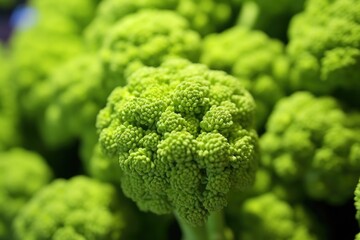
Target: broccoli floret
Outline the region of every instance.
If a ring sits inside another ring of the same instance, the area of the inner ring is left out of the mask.
[[[0,45],[0,64],[1,68],[0,73],[0,151],[2,151],[16,145],[20,141],[20,137],[17,129],[19,121],[18,110],[18,105],[16,102],[16,92],[11,80],[11,70],[12,66],[9,64],[7,51]]]
[[[256,167],[257,147],[257,136],[251,126],[255,107],[253,99],[235,78],[222,72],[209,70],[205,65],[191,64],[187,60],[174,59],[164,62],[160,68],[143,67],[129,77],[127,86],[116,88],[108,98],[107,106],[98,114],[97,127],[100,133],[99,141],[103,150],[109,157],[118,160],[121,170],[121,185],[124,193],[135,201],[141,210],[162,214],[174,211],[192,225],[202,225],[210,213],[223,209],[227,202],[226,196],[231,189],[244,189],[253,182]]]
[[[111,28],[108,32],[102,48],[100,51],[102,61],[106,70],[105,83],[111,90],[115,87],[125,85],[125,76],[127,71],[131,72],[143,65],[148,66],[159,66],[168,56],[181,56],[193,61],[198,59],[200,52],[200,38],[198,34],[190,29],[186,20],[172,11],[162,10],[144,10],[139,12],[125,17]]]
[[[355,206],[357,211],[356,214],[356,218],[358,221],[360,225],[360,179],[355,189],[355,199],[354,197],[355,202]]]
[[[267,132],[261,137],[262,161],[263,165],[272,170],[275,175],[291,190],[295,185],[299,191],[304,191],[309,197],[335,204],[340,204],[351,198],[352,194],[360,173],[360,133],[359,120],[357,126],[351,120],[355,115],[345,113],[333,97],[317,98],[307,92],[298,92],[287,98],[282,99],[276,106],[267,123]]]
[[[15,232],[18,239],[32,240],[33,239],[54,239],[58,240],[73,239],[86,240],[97,239],[116,240],[125,237],[125,227],[129,227],[124,214],[122,212],[122,205],[114,186],[104,183],[82,176],[78,176],[68,180],[58,179],[46,187],[32,198],[24,207],[15,220],[14,225]],[[137,224],[132,221],[133,227]]]
[[[46,107],[43,120],[41,124],[42,135],[49,146],[58,146],[73,141],[89,131],[95,132],[95,123],[97,112],[106,104],[106,96],[110,93],[103,90],[102,86],[103,70],[100,62],[95,55],[89,55],[79,56],[64,64],[53,72],[49,78],[44,83],[41,90],[45,94],[37,94],[38,98],[43,95],[42,101],[46,103]]]
[[[238,217],[237,226],[235,229],[239,229],[238,239],[245,240],[259,239],[280,240],[301,240],[305,239],[309,240],[313,240],[317,239],[311,228],[314,225],[304,209],[299,206],[292,206],[287,202],[282,200],[272,193],[268,193],[263,195],[246,200],[240,209]]]
[[[126,0],[105,0],[100,3],[96,17],[86,30],[85,37],[88,43],[91,48],[99,48],[102,44],[107,31],[118,21],[128,15],[144,9],[164,9],[173,10],[184,17],[189,21],[191,28],[202,34],[206,34],[221,29],[231,21],[232,13],[231,5],[229,0],[221,1],[221,2],[213,0],[202,0],[198,1],[190,0],[169,0],[165,1],[161,0],[134,0],[130,1]]]
[[[360,22],[359,18],[360,2],[356,0],[313,0],[308,2],[304,12],[294,17],[289,30],[290,41],[287,50],[293,62],[293,66],[290,78],[290,84],[294,90],[305,89],[313,92],[317,94],[328,94],[340,89],[350,92],[354,89],[360,89],[360,83],[359,78],[360,70],[359,66],[360,62]]]
[[[275,1],[261,0],[232,0],[237,4],[241,6],[241,9],[238,21],[238,25],[244,26],[255,29],[259,29],[264,31],[272,37],[276,37],[286,41],[286,33],[291,17],[295,14],[299,12],[303,9],[305,0],[279,0]]]
[[[279,41],[268,38],[264,33],[247,29],[242,27],[237,26],[219,34],[207,36],[204,41],[201,62],[214,69],[226,71],[241,79],[247,88],[254,97],[257,105],[257,129],[261,129],[264,125],[268,116],[277,100],[284,96],[283,83],[287,80],[288,66],[288,61],[284,53],[284,47]]]
[[[12,239],[11,227],[13,220],[17,215],[22,207],[27,203],[29,199],[50,181],[52,177],[51,171],[46,164],[44,159],[35,153],[20,149],[12,149],[12,150],[0,153],[0,233],[0,239],[4,240],[7,239]]]

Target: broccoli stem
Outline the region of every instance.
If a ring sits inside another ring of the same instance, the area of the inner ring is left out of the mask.
[[[182,239],[185,240],[208,240],[207,235],[206,228],[205,224],[204,226],[195,227],[191,225],[190,225],[182,218],[178,215],[176,211],[175,211],[174,215],[175,215],[178,222],[180,226],[182,233]]]
[[[255,25],[258,19],[260,11],[259,7],[255,2],[251,1],[246,1],[243,5],[240,13],[239,16],[237,24],[241,26],[246,27],[251,29],[254,28]]]
[[[223,213],[222,211],[218,211],[213,213],[209,216],[208,221],[206,225],[208,235],[208,239],[211,240],[224,240],[226,239],[225,234],[225,225]]]

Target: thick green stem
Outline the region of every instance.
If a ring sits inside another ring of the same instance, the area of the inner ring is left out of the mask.
[[[209,216],[208,221],[206,225],[208,236],[208,240],[226,240],[225,233],[225,225],[223,213],[222,211],[218,211],[213,213]]]
[[[177,212],[174,213],[179,224],[183,235],[182,239],[185,240],[208,240],[207,235],[206,228],[205,226],[195,227],[188,224],[184,219],[179,216]]]
[[[243,6],[239,15],[238,21],[238,25],[252,29],[255,25],[258,19],[260,12],[258,5],[252,1],[246,1],[243,5]]]

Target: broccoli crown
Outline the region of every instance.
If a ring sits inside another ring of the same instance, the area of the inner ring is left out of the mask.
[[[197,1],[191,0],[169,0],[165,1],[161,0],[134,0],[130,1],[126,0],[104,0],[99,5],[97,15],[86,30],[85,37],[89,45],[93,48],[99,48],[102,44],[108,30],[119,20],[130,14],[137,12],[144,9],[163,9],[174,10],[189,21],[191,28],[202,34],[206,34],[220,29],[230,22],[232,13],[229,0],[222,1],[210,0],[201,0]]]
[[[317,93],[330,93],[338,89],[351,90],[355,88],[360,89],[360,82],[358,78],[360,71],[360,20],[359,16],[360,8],[360,2],[356,0],[313,0],[309,1],[304,12],[296,16],[292,22],[289,31],[290,41],[287,50],[293,62],[290,85],[295,89],[305,89]]]
[[[15,220],[14,225],[15,232],[18,239],[31,240],[51,239],[58,240],[72,239],[81,240],[94,240],[102,239],[106,240],[119,239],[122,235],[125,223],[121,210],[120,201],[116,191],[114,187],[108,184],[99,182],[84,176],[78,176],[68,180],[58,179],[46,187],[32,198],[24,207]]]
[[[360,173],[360,128],[353,123],[360,122],[351,119],[359,116],[345,113],[333,97],[317,98],[307,92],[298,92],[287,98],[282,99],[276,106],[267,123],[267,132],[261,137],[262,159],[263,165],[272,170],[276,176],[283,182],[287,182],[290,189],[296,184],[312,198],[324,200],[331,203],[342,203],[351,197]]]
[[[238,223],[240,224],[239,229],[239,239],[244,240],[260,239],[279,240],[300,240],[302,239],[313,240],[317,239],[315,235],[311,231],[310,227],[312,224],[304,209],[298,206],[293,207],[288,203],[280,199],[272,193],[268,193],[263,195],[262,195],[246,200],[240,209]]]
[[[180,56],[192,60],[197,60],[200,50],[200,38],[197,33],[189,29],[187,21],[172,11],[162,10],[144,10],[139,12],[125,17],[109,30],[101,51],[101,56],[105,69],[109,76],[105,78],[111,90],[116,86],[121,85],[125,85],[125,79],[126,71],[130,72],[142,65],[149,66],[159,66],[166,57],[173,56]],[[109,82],[109,78],[114,80]]]
[[[160,68],[143,67],[130,76],[127,87],[118,87],[109,96],[107,106],[98,114],[97,125],[100,134],[99,141],[103,150],[109,157],[118,160],[121,171],[121,182],[124,193],[135,201],[141,210],[163,214],[174,210],[192,225],[201,225],[210,212],[222,209],[227,203],[226,196],[231,188],[244,189],[253,182],[256,167],[257,147],[257,135],[251,127],[255,105],[251,96],[234,77],[219,71],[211,71],[204,65],[190,63],[186,60],[172,59],[164,62]]]
[[[237,77],[242,79],[246,87],[255,98],[257,107],[257,129],[261,128],[264,124],[274,105],[284,94],[282,83],[286,81],[288,70],[288,61],[285,56],[284,52],[284,48],[281,42],[269,38],[264,33],[237,26],[225,31],[224,33],[210,35],[205,38],[203,46],[203,52],[201,58],[201,62],[214,69],[227,71]],[[228,51],[229,46],[231,46],[231,51]]]
[[[0,233],[0,239],[4,240],[7,239],[12,239],[11,225],[14,219],[19,212],[19,211],[34,194],[51,180],[52,174],[44,159],[35,153],[30,152],[22,149],[13,149],[9,151],[0,153]]]
[[[18,143],[19,139],[19,135],[17,130],[18,120],[18,115],[16,99],[16,93],[14,87],[11,82],[11,66],[7,60],[7,55],[1,44],[0,45],[0,64],[1,68],[0,75],[0,127],[1,131],[0,138],[0,152],[10,147],[14,146]]]
[[[355,199],[354,197],[355,202],[355,206],[357,211],[356,214],[356,218],[358,221],[360,225],[360,178],[359,181],[355,189]]]
[[[39,87],[44,94],[38,92],[37,96],[44,96],[43,100],[46,104],[43,123],[42,121],[42,134],[47,143],[52,146],[56,146],[60,144],[65,143],[80,137],[83,134],[91,129],[95,132],[94,127],[97,113],[105,104],[108,92],[103,91],[101,79],[103,75],[102,67],[100,62],[95,55],[81,55],[67,62],[54,71],[45,82],[43,86]]]

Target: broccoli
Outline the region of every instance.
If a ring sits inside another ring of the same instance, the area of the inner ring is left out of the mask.
[[[105,79],[106,81],[105,85],[112,89],[117,86],[121,86],[125,85],[125,75],[143,65],[148,66],[159,66],[168,56],[179,56],[194,61],[198,59],[200,52],[200,38],[198,34],[190,29],[186,20],[172,11],[164,10],[144,10],[139,12],[125,17],[112,27],[107,34],[100,52],[101,57],[106,73]]]
[[[312,228],[314,225],[309,217],[303,208],[299,206],[293,206],[277,197],[275,194],[270,192],[259,196],[247,199],[238,211],[238,218],[234,225],[233,229],[238,229],[238,239],[245,240],[259,239],[280,240],[313,240],[317,239],[316,235],[313,232]]]
[[[202,226],[209,215],[219,217],[219,212],[227,205],[227,194],[232,189],[244,189],[253,182],[256,168],[256,161],[258,149],[256,132],[252,128],[252,123],[255,105],[251,96],[235,78],[220,71],[211,71],[204,65],[194,64],[182,59],[170,59],[157,68],[151,67],[140,68],[129,77],[127,86],[115,88],[108,99],[107,106],[98,114],[97,127],[100,133],[99,142],[105,154],[119,163],[121,171],[121,186],[126,196],[134,200],[141,210],[162,214],[175,212],[186,234],[187,226]]]
[[[1,68],[0,75],[0,132],[1,130],[0,139],[0,151],[5,150],[19,143],[20,139],[19,134],[17,129],[19,122],[18,110],[18,106],[16,102],[16,92],[12,84],[11,79],[11,65],[7,62],[8,55],[6,50],[5,50],[0,43],[0,64]]]
[[[260,142],[262,153],[262,164],[267,168],[272,170],[276,177],[290,190],[297,186],[298,191],[304,192],[311,198],[334,204],[342,204],[351,197],[360,173],[360,119],[358,114],[345,112],[333,97],[323,97],[317,98],[307,92],[298,92],[287,98],[282,99],[276,106],[267,123],[267,132],[261,137]]]
[[[52,73],[40,88],[43,93],[37,94],[38,98],[45,102],[44,117],[40,128],[44,139],[48,146],[58,146],[75,140],[88,131],[96,132],[95,127],[95,123],[97,112],[106,104],[106,96],[110,93],[103,90],[102,86],[103,70],[100,62],[94,53],[89,55],[81,55],[76,57],[62,65]]]
[[[360,89],[360,83],[359,78],[360,70],[359,66],[360,62],[360,22],[359,18],[360,2],[356,0],[313,0],[307,2],[305,11],[295,17],[292,21],[289,30],[290,41],[287,49],[293,65],[289,85],[296,90],[307,90],[319,94],[330,94],[340,90],[350,93],[355,89]]]
[[[205,64],[214,69],[226,71],[241,79],[256,101],[257,109],[256,122],[258,130],[262,129],[276,101],[284,96],[284,84],[287,80],[288,66],[288,59],[285,57],[283,44],[279,41],[268,38],[264,33],[247,29],[242,27],[237,26],[227,30],[222,33],[207,36],[204,41],[203,48],[203,52],[200,61]],[[231,51],[227,50],[231,47]]]
[[[17,148],[4,152],[0,152],[0,233],[0,239],[4,240],[8,239],[12,239],[11,225],[15,217],[21,212],[21,208],[26,204],[28,200],[50,181],[52,177],[52,174],[44,159],[37,154],[29,151]]]
[[[111,240],[126,239],[126,233],[125,228],[129,227],[123,212],[123,207],[114,187],[108,184],[82,176],[77,176],[69,180],[59,179],[56,180],[34,196],[24,207],[15,219],[14,226],[16,237],[23,240],[44,239],[65,240],[65,239],[94,240],[102,239]],[[133,222],[133,227],[137,224]]]
[[[144,9],[164,9],[173,10],[184,17],[188,20],[192,28],[203,35],[223,28],[232,21],[232,12],[230,0],[217,1],[213,0],[202,0],[198,1],[190,0],[169,0],[165,1],[161,0],[134,0],[130,1],[126,0],[105,0],[100,3],[96,17],[85,31],[85,38],[89,46],[96,49],[101,47],[108,30],[118,21],[127,16]],[[177,27],[174,24],[174,29]]]

